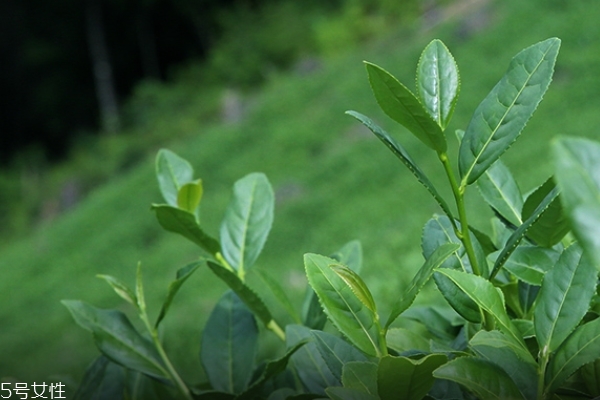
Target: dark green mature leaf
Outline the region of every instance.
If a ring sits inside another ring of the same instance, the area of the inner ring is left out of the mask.
[[[377,315],[362,302],[353,292],[349,285],[333,271],[331,265],[338,265],[337,261],[330,258],[314,254],[305,254],[304,259],[307,276],[310,284],[316,293],[323,307],[329,318],[344,335],[358,348],[369,355],[376,356],[380,354],[379,345],[379,327]]]
[[[552,78],[555,63],[560,45],[560,40],[556,38],[551,38],[523,50],[513,58],[504,76],[477,108],[467,128],[459,150],[459,170],[463,185],[472,184],[493,164],[518,136],[537,107],[548,87]]]
[[[327,321],[327,316],[324,311],[319,302],[318,297],[312,288],[308,285],[306,292],[305,298],[303,303],[302,316],[302,324],[312,329],[318,330],[322,330],[325,325]]]
[[[120,365],[114,363],[104,356],[100,356],[87,368],[82,381],[73,396],[73,400],[119,400],[124,399],[125,385],[125,369]]]
[[[502,333],[498,331],[479,331],[471,340],[469,344],[471,348],[479,357],[487,360],[500,367],[508,374],[518,387],[525,398],[530,399],[536,398],[537,394],[537,365],[528,352],[520,346],[516,345]]]
[[[506,242],[504,247],[496,259],[490,277],[492,278],[496,276],[496,275],[514,251],[525,236],[525,235],[532,225],[539,219],[542,214],[559,195],[558,188],[555,188],[549,192],[535,210],[511,235]]]
[[[545,274],[556,262],[560,254],[557,250],[547,249],[535,246],[518,246],[505,263],[504,268],[522,281],[534,285],[540,286]]]
[[[562,192],[561,197],[566,212],[571,222],[572,229],[580,244],[593,260],[596,265],[600,267],[600,172],[600,144],[586,139],[572,138],[560,138],[553,143],[553,154],[556,161],[555,172],[556,181]]]
[[[457,65],[451,54],[442,41],[435,39],[424,50],[418,63],[416,80],[417,84],[417,92],[422,103],[431,117],[435,120],[442,130],[446,128],[452,116],[457,101],[460,88],[460,79]]]
[[[391,118],[402,125],[412,133],[427,146],[437,151],[438,153],[446,151],[447,147],[446,140],[440,127],[428,113],[413,93],[388,72],[376,65],[371,63],[365,62],[371,87],[378,103],[381,109]]]
[[[437,190],[421,169],[419,168],[401,145],[392,137],[369,118],[355,111],[347,111],[346,114],[350,115],[362,123],[376,135],[397,157],[429,192],[440,206],[445,214],[452,220],[454,219],[453,215],[445,200],[441,196]]]
[[[201,262],[193,262],[182,268],[177,271],[176,275],[176,279],[169,284],[167,295],[164,301],[156,321],[155,326],[157,328],[162,320],[165,316],[175,296],[183,284],[196,270],[201,264]]]
[[[380,359],[378,373],[378,392],[381,400],[412,399],[419,400],[424,397],[434,384],[434,379],[432,372],[448,361],[446,355],[440,354],[430,354],[418,360],[411,359],[407,357],[396,357],[387,355]]]
[[[96,276],[101,279],[102,279],[108,283],[119,296],[131,304],[135,306],[137,305],[137,300],[135,294],[129,287],[113,276],[100,274]]]
[[[325,390],[330,399],[335,400],[379,400],[379,397],[365,392],[359,389],[354,388],[338,387],[330,387]]]
[[[597,397],[600,396],[600,359],[596,359],[595,361],[584,365],[581,370],[581,374],[590,395]]]
[[[274,196],[272,188],[266,176],[261,173],[252,173],[237,181],[233,188],[233,197],[227,208],[220,230],[220,238],[223,256],[232,267],[241,271],[247,270],[254,264],[265,243],[273,221],[274,201]]]
[[[300,341],[286,351],[284,355],[278,359],[267,362],[259,378],[252,382],[251,386],[243,393],[236,398],[236,400],[251,400],[256,398],[260,390],[266,381],[283,372],[284,372],[292,355],[308,342],[306,341]]]
[[[535,241],[538,245],[550,248],[561,241],[564,236],[571,230],[567,219],[563,212],[559,196],[553,200],[535,223],[531,227],[527,232],[527,236]],[[529,218],[533,213],[537,207],[556,185],[551,177],[546,182],[529,195],[523,206],[522,214],[524,219]]]
[[[521,211],[523,207],[523,197],[516,181],[509,170],[501,160],[497,160],[484,173],[477,181],[477,185],[480,192],[485,201],[494,209],[510,222],[518,227],[522,222]]]
[[[260,297],[248,286],[240,279],[238,275],[222,266],[209,261],[208,260],[207,264],[211,270],[231,288],[254,314],[258,318],[268,327],[273,323],[272,315]]]
[[[160,149],[156,158],[156,174],[160,190],[167,204],[177,207],[177,201],[179,189],[185,184],[193,180],[193,168],[188,162],[171,151],[166,149]]]
[[[360,273],[362,268],[363,260],[363,255],[361,243],[359,240],[354,240],[347,243],[330,257],[334,259],[340,263],[347,266],[356,273]]]
[[[416,350],[424,352],[429,352],[430,348],[430,343],[427,337],[417,332],[403,328],[390,328],[386,334],[386,343],[388,347],[399,353],[402,353],[407,351]]]
[[[177,196],[177,205],[179,208],[189,212],[195,214],[197,209],[200,204],[202,197],[203,193],[203,189],[202,180],[198,178],[198,180],[184,184],[179,188]]]
[[[97,346],[106,357],[130,369],[144,373],[155,378],[164,379],[170,377],[158,353],[151,343],[139,334],[126,316],[122,312],[115,310],[101,310],[81,301],[71,300],[63,300],[62,302],[69,310],[78,325],[92,332]]]
[[[331,334],[322,331],[312,330],[310,333],[323,359],[332,373],[336,378],[337,380],[342,381],[342,372],[345,364],[352,361],[367,361],[368,359],[362,352],[342,339]]]
[[[205,233],[198,224],[195,215],[187,211],[167,205],[161,204],[159,205],[155,204],[151,207],[156,213],[157,218],[162,227],[166,230],[171,232],[180,234],[199,246],[211,255],[215,255],[220,252],[221,248],[219,242]]]
[[[512,339],[526,349],[527,348],[519,332],[512,323],[505,309],[504,299],[501,290],[494,287],[492,283],[481,277],[460,271],[444,268],[436,270],[436,274],[444,274],[449,278],[479,306],[493,316],[497,322],[501,330]]]
[[[540,289],[540,286],[531,285],[525,282],[519,281],[518,284],[518,293],[519,303],[524,314],[527,314],[531,311]]]
[[[334,376],[319,352],[317,345],[314,341],[310,341],[293,354],[290,359],[300,380],[305,388],[310,393],[315,393],[325,395],[325,388],[333,386],[340,386],[341,382]],[[311,330],[303,326],[295,325],[286,325],[286,342],[288,349],[297,343],[312,338]]]
[[[387,329],[399,315],[403,313],[414,301],[416,297],[425,284],[430,278],[434,269],[439,267],[449,256],[461,247],[455,243],[446,243],[437,248],[426,261],[422,267],[421,267],[400,299],[394,306],[386,322],[385,327]]]
[[[229,393],[242,393],[248,386],[252,373],[258,346],[258,328],[253,315],[235,293],[228,290],[220,299],[211,313],[208,319],[202,335],[200,359],[213,389]]]
[[[547,354],[556,350],[559,346],[575,328],[587,312],[596,287],[598,273],[593,264],[583,255],[580,247],[575,244],[564,250],[554,267],[545,275],[534,312],[534,320],[536,336],[541,351]]]
[[[489,361],[483,359],[471,357],[460,357],[443,365],[432,373],[435,378],[451,380],[460,384],[475,394],[478,398],[485,399],[496,399],[500,400],[515,399],[525,399],[514,382],[504,370]]]
[[[344,364],[342,375],[342,382],[344,387],[360,390],[373,395],[377,396],[378,391],[377,386],[377,378],[378,364],[370,362],[351,361]]]
[[[564,383],[568,377],[572,375],[575,371],[585,364],[600,359],[600,319],[596,319],[577,328],[563,343],[558,349],[548,365],[546,379],[546,391],[552,393]]]

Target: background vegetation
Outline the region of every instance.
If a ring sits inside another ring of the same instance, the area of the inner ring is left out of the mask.
[[[196,249],[161,231],[148,206],[160,198],[153,176],[153,157],[159,147],[167,146],[191,161],[206,187],[201,211],[204,224],[216,233],[233,182],[252,170],[265,172],[275,188],[277,201],[274,227],[258,267],[280,278],[299,307],[305,284],[301,255],[307,252],[329,254],[351,239],[362,240],[365,258],[364,277],[378,300],[393,296],[422,262],[419,247],[421,227],[437,208],[424,191],[374,137],[343,112],[349,108],[373,116],[418,157],[421,145],[379,112],[369,90],[361,60],[369,59],[406,81],[412,76],[421,49],[433,38],[441,38],[453,52],[464,79],[451,131],[467,126],[469,114],[505,71],[505,60],[528,45],[555,35],[563,40],[554,80],[544,101],[514,149],[503,158],[527,191],[542,183],[550,173],[549,140],[557,134],[594,137],[600,124],[599,104],[600,28],[593,0],[575,2],[534,0],[527,2],[510,0],[502,2],[456,1],[431,13],[400,24],[380,24],[382,14],[366,12],[366,1],[349,1],[337,18],[317,20],[311,46],[297,46],[286,71],[269,67],[270,62],[242,51],[234,38],[244,36],[265,54],[281,32],[292,32],[302,20],[293,2],[252,15],[239,29],[264,28],[225,35],[207,67],[187,66],[169,85],[150,80],[137,86],[123,113],[128,124],[120,136],[80,138],[67,160],[49,171],[41,155],[37,164],[30,159],[0,173],[5,237],[0,249],[0,378],[34,382],[54,377],[75,385],[96,352],[88,333],[78,328],[58,300],[76,297],[108,308],[122,304],[95,275],[103,272],[133,283],[135,264],[144,263],[149,306],[157,307],[165,292],[162,282],[168,281],[181,266],[197,257]],[[181,293],[165,325],[164,339],[184,377],[196,377],[201,365],[190,349],[198,353],[200,329],[223,287],[208,270],[198,271]],[[261,87],[243,85],[254,62],[260,67]],[[423,156],[417,160],[429,176],[439,176],[433,159]],[[486,214],[473,221],[478,228],[488,230]],[[436,301],[433,292],[419,301]],[[249,284],[262,284],[250,273]],[[270,343],[264,344],[263,351],[274,351]],[[207,85],[217,75],[219,85]],[[267,17],[278,9],[278,17]]]

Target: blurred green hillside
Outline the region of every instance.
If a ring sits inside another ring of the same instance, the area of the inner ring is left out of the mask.
[[[118,154],[129,162],[121,165],[112,178],[90,192],[77,206],[40,225],[34,232],[19,240],[5,241],[0,250],[0,378],[31,382],[55,378],[67,383],[77,383],[96,352],[91,336],[75,325],[60,299],[82,299],[103,308],[116,307],[128,310],[107,285],[94,277],[98,273],[112,274],[131,284],[138,261],[143,265],[149,306],[155,313],[176,270],[199,256],[199,250],[180,237],[162,232],[149,208],[151,203],[161,201],[154,176],[154,153],[164,145],[191,161],[205,186],[201,217],[208,231],[215,236],[234,181],[255,170],[267,173],[277,197],[274,227],[256,267],[278,277],[299,308],[306,283],[303,273],[302,255],[307,252],[330,254],[350,240],[359,239],[364,246],[364,277],[385,314],[385,301],[399,293],[421,263],[420,234],[423,224],[438,210],[434,201],[384,146],[343,111],[353,109],[370,116],[396,136],[436,184],[446,187],[438,163],[408,132],[395,125],[379,111],[370,92],[362,60],[374,61],[411,86],[420,51],[434,37],[443,40],[453,53],[461,71],[462,93],[447,137],[455,150],[452,131],[467,126],[471,112],[500,78],[513,55],[525,47],[554,35],[563,40],[553,84],[522,136],[503,158],[527,193],[550,175],[549,141],[556,135],[598,136],[600,110],[600,9],[593,0],[570,1],[549,0],[511,1],[496,2],[474,1],[455,2],[445,11],[446,21],[430,29],[425,22],[381,33],[377,39],[314,60],[314,66],[271,74],[259,91],[235,92],[199,87],[192,69],[172,85],[145,84],[130,103],[131,132],[127,137],[108,138],[97,144],[98,157],[88,151],[57,170],[66,176],[82,171],[111,170],[114,158],[105,159],[105,154]],[[164,339],[184,377],[197,382],[201,367],[198,358],[200,329],[224,287],[207,269],[201,269],[186,283],[164,325]],[[248,281],[265,295],[283,323],[290,321],[251,272]],[[227,121],[218,114],[228,100],[241,111]],[[473,223],[482,230],[488,230],[488,215],[477,215]],[[473,187],[469,201],[480,201]]]

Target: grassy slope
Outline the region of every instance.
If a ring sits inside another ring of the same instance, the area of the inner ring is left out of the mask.
[[[189,116],[185,140],[175,140],[170,148],[190,159],[205,183],[202,218],[209,231],[216,232],[233,182],[250,171],[263,171],[269,176],[278,196],[275,224],[258,266],[279,277],[299,305],[304,287],[302,253],[309,252],[331,253],[348,240],[361,239],[365,254],[365,279],[382,305],[400,289],[421,263],[419,240],[421,227],[437,208],[424,191],[386,149],[343,112],[350,108],[369,114],[397,136],[435,182],[442,182],[436,161],[411,137],[380,114],[370,93],[361,60],[366,59],[379,64],[410,84],[419,52],[428,41],[438,36],[450,47],[462,71],[462,94],[451,129],[464,128],[473,109],[498,80],[512,56],[522,48],[553,35],[564,39],[554,84],[522,137],[504,159],[521,181],[525,192],[549,176],[552,162],[547,158],[549,139],[558,134],[594,136],[600,124],[599,75],[594,71],[600,66],[598,14],[592,0],[577,2],[512,1],[495,8],[495,23],[475,37],[462,41],[455,35],[456,25],[416,35],[398,33],[349,55],[328,61],[322,70],[310,76],[277,76],[255,97],[249,117],[239,125],[205,125]],[[77,381],[96,352],[89,334],[76,326],[58,300],[65,298],[83,299],[101,307],[125,307],[106,285],[93,277],[98,273],[112,274],[132,283],[136,262],[143,261],[150,305],[157,308],[167,283],[177,269],[199,255],[195,248],[177,237],[161,232],[149,210],[149,203],[161,200],[153,177],[152,156],[91,195],[78,208],[24,240],[4,247],[0,253],[0,377],[14,376],[21,381],[48,380],[52,374]],[[185,285],[166,324],[165,339],[188,378],[197,377],[198,335],[210,309],[224,288],[207,270],[201,270]],[[475,224],[486,230],[486,215],[476,216]],[[164,126],[169,126],[170,113],[163,113]]]

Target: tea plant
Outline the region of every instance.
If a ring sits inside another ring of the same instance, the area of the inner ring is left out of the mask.
[[[255,172],[236,182],[217,239],[203,230],[198,211],[203,193],[202,180],[195,180],[190,164],[166,149],[157,155],[157,177],[165,202],[152,207],[161,226],[192,241],[202,249],[205,257],[179,270],[154,323],[150,320],[144,299],[142,268],[138,266],[135,290],[111,276],[99,276],[136,310],[147,333],[141,334],[120,310],[101,310],[80,301],[63,301],[79,325],[91,331],[102,355],[88,370],[75,398],[298,399],[328,398],[333,399],[536,399],[591,398],[600,395],[600,303],[598,295],[598,270],[600,255],[600,145],[581,139],[557,139],[553,144],[556,174],[525,197],[500,157],[519,136],[550,84],[561,41],[553,37],[517,53],[503,77],[477,108],[465,130],[456,132],[459,147],[455,167],[448,153],[446,133],[460,90],[459,70],[451,54],[442,42],[436,39],[425,48],[418,63],[415,94],[380,66],[366,62],[369,80],[376,99],[383,111],[436,153],[453,194],[453,202],[446,200],[397,140],[363,114],[347,111],[376,135],[431,194],[443,213],[426,222],[422,237],[423,264],[408,287],[400,289],[387,318],[382,320],[371,292],[360,276],[362,252],[359,242],[348,243],[329,257],[306,253],[304,263],[309,285],[300,314],[277,281],[254,268],[273,222],[274,195],[266,176]],[[198,386],[183,382],[161,344],[158,329],[180,287],[203,263],[230,288],[217,302],[203,330],[200,356],[208,381]],[[488,235],[469,224],[469,210],[478,205],[466,205],[465,193],[475,185],[494,215]],[[431,278],[456,314],[435,306],[413,307],[416,296]],[[287,350],[274,360],[257,360],[258,336],[272,334],[283,341]],[[262,300],[269,289],[297,323],[282,327]],[[246,279],[248,272],[259,274],[265,287],[251,288]],[[337,329],[338,335],[324,329],[328,321]]]

